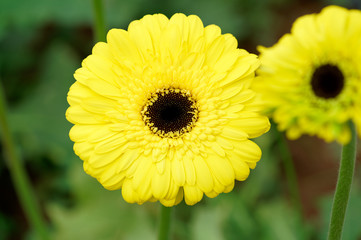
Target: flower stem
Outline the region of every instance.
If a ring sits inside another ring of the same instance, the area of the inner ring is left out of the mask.
[[[28,220],[34,229],[37,234],[39,239],[43,239],[44,240],[49,239],[48,232],[39,207],[29,180],[23,165],[18,154],[17,154],[15,145],[10,131],[8,126],[8,122],[6,114],[6,104],[2,84],[0,84],[0,129],[2,136],[2,142],[5,153],[5,156],[13,183],[21,205],[25,213]]]
[[[93,0],[94,16],[95,17],[94,24],[95,38],[96,42],[105,42],[106,38],[106,34],[104,17],[103,4],[102,0]]]
[[[302,206],[300,198],[299,189],[298,187],[297,176],[294,165],[291,153],[290,153],[288,145],[284,135],[277,131],[278,135],[278,147],[280,152],[284,167],[286,175],[287,181],[292,203],[298,213],[300,218],[302,218],[303,214],[302,213]]]
[[[356,152],[356,141],[357,143],[356,129],[353,123],[349,123],[351,131],[351,141],[347,144],[343,146],[338,178],[331,213],[331,218],[328,235],[328,240],[336,240],[341,239],[346,210],[349,198],[350,190],[352,182],[355,164]]]
[[[159,225],[159,231],[158,240],[165,240],[169,239],[170,232],[170,228],[171,214],[172,207],[166,207],[162,205],[161,206],[161,213]]]

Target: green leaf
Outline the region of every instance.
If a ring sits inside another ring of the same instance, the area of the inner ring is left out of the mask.
[[[78,164],[74,164],[68,176],[69,182],[75,199],[75,205],[69,208],[56,204],[52,204],[48,205],[47,210],[53,224],[54,228],[52,239],[56,240],[71,239],[103,240],[114,239],[155,239],[155,231],[154,220],[151,213],[155,210],[156,204],[152,203],[148,203],[141,206],[127,203],[122,199],[120,191],[109,191],[103,188],[96,180],[85,174],[79,160]]]
[[[361,192],[359,184],[358,185],[354,178],[354,185],[352,186],[349,201],[346,212],[344,226],[342,235],[342,239],[353,240],[359,240],[361,237],[361,223],[360,219],[361,211],[360,212],[361,206]],[[332,207],[333,195],[329,195],[321,199],[319,205],[321,214],[322,228],[318,235],[320,240],[326,239],[330,220],[331,208]]]
[[[269,240],[275,239],[282,240],[306,240],[311,239],[311,229],[308,225],[304,225],[297,216],[297,212],[293,209],[288,206],[286,200],[280,198],[266,204],[257,208],[256,213],[258,219],[260,223],[260,227],[262,235],[260,239]]]
[[[73,154],[72,145],[69,139],[68,134],[71,124],[66,121],[65,116],[65,112],[68,106],[66,98],[69,87],[75,81],[72,76],[77,66],[79,66],[79,62],[67,46],[61,43],[54,43],[46,53],[44,57],[41,59],[42,65],[37,88],[30,92],[22,102],[12,109],[10,109],[9,116],[9,122],[14,133],[18,138],[25,153],[28,157],[45,153],[52,159],[60,163],[69,161]]]

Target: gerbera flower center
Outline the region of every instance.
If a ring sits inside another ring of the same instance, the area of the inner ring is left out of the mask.
[[[342,73],[338,67],[330,64],[326,64],[319,67],[315,70],[312,76],[311,83],[312,89],[315,95],[319,97],[327,99],[330,98],[334,98],[339,95],[342,90],[344,86],[344,77]]]
[[[191,130],[198,119],[198,111],[196,103],[188,90],[168,88],[166,89],[160,89],[153,93],[144,106],[141,113],[144,121],[151,131],[159,136],[164,137],[176,138]]]

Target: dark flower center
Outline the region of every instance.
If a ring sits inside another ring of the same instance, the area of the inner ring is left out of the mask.
[[[152,95],[148,100],[142,111],[143,120],[146,124],[153,132],[162,137],[167,137],[176,138],[191,130],[198,117],[198,112],[196,103],[187,90],[175,89],[162,89],[152,94]]]
[[[312,76],[311,83],[312,89],[315,95],[319,97],[327,99],[334,98],[339,95],[342,90],[344,86],[344,77],[342,73],[338,67],[330,64],[326,64],[319,67],[315,70]]]

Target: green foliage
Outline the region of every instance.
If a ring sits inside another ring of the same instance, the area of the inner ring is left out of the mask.
[[[73,153],[70,140],[68,138],[68,131],[71,125],[65,120],[65,111],[68,106],[66,99],[67,92],[73,81],[72,75],[79,63],[71,51],[66,45],[54,42],[49,48],[40,61],[41,69],[39,75],[38,87],[29,92],[25,101],[10,110],[9,119],[14,133],[18,138],[26,154],[30,157],[46,153],[51,160],[57,161],[60,165],[69,161]]]
[[[343,239],[351,240],[355,240],[360,239],[361,233],[360,208],[361,210],[361,192],[359,184],[356,180],[354,185],[351,190],[349,202],[347,209],[344,226],[343,233],[342,232]],[[319,203],[319,207],[321,212],[322,223],[321,228],[318,239],[322,240],[326,238],[330,220],[329,221],[331,212],[330,211],[332,204],[333,199],[333,195],[329,195],[321,199]]]
[[[49,205],[47,209],[54,226],[54,230],[52,239],[85,239],[89,240],[108,239],[156,239],[155,231],[154,216],[152,216],[153,204],[145,204],[141,206],[135,205],[130,205],[122,199],[120,191],[111,192],[105,189],[94,179],[85,174],[82,169],[80,163],[75,163],[68,173],[67,177],[71,186],[72,192],[74,199],[74,206],[67,208],[54,203]]]
[[[7,239],[9,234],[9,229],[11,229],[13,228],[12,224],[14,223],[10,222],[9,222],[8,218],[5,216],[0,212],[0,239]]]
[[[20,0],[15,1],[9,0],[2,0],[0,3],[0,20],[2,28],[15,28],[21,30],[38,27],[47,22],[52,21],[69,25],[83,23],[88,23],[92,21],[92,9],[91,2],[86,2],[82,0],[65,0],[61,1],[51,0],[36,0],[32,1]],[[0,31],[0,37],[4,33]]]

